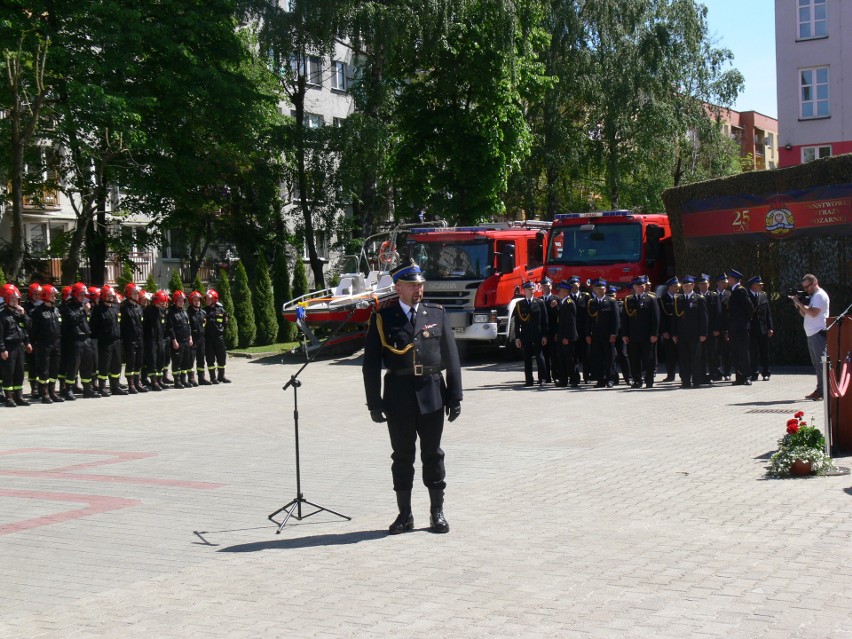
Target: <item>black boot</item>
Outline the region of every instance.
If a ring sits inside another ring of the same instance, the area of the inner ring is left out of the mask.
[[[164,369],[162,373],[159,378],[160,385],[174,384],[174,380],[169,378],[167,370]]]
[[[199,369],[197,373],[198,379],[198,384],[201,385],[211,385],[211,382],[206,379],[205,377],[205,373],[203,369]]]
[[[157,376],[152,376],[151,378],[150,389],[152,391],[158,392],[163,390],[162,386],[159,383]]]
[[[431,531],[437,533],[445,533],[449,532],[449,526],[444,516],[443,510],[444,492],[442,489],[429,489],[430,501],[430,521]]]
[[[31,406],[30,402],[25,399],[23,395],[23,390],[19,389],[14,392],[14,399],[15,403],[19,406]]]
[[[120,387],[118,378],[112,377],[114,378],[110,378],[110,389],[112,395],[127,396],[128,392]]]
[[[127,379],[127,394],[131,395],[138,394],[135,384],[134,377],[129,375],[126,379]]]
[[[14,400],[14,395],[13,391],[7,390],[5,392],[5,401],[4,405],[8,408],[14,408],[18,406]]]
[[[110,397],[110,392],[107,388],[107,382],[106,378],[100,378],[99,381],[99,385],[98,390],[99,394],[103,397]]]
[[[48,393],[51,400],[55,403],[61,403],[65,401],[61,396],[57,394],[55,388],[55,384],[51,382],[48,386]]]
[[[210,374],[210,382],[212,385],[216,385],[219,383],[217,379],[216,374],[214,369],[208,369]]]
[[[44,383],[39,383],[39,391],[42,404],[52,404],[53,402],[49,394],[48,388],[48,384]]]
[[[396,491],[396,496],[399,510],[399,514],[389,528],[388,532],[392,535],[399,534],[405,531],[413,529],[414,525],[413,515],[411,509],[411,489],[404,491]]]
[[[41,395],[41,391],[39,381],[32,379],[29,380],[31,389],[30,398],[34,400],[40,399]]]
[[[225,372],[224,367],[220,367],[218,370],[218,381],[221,383],[231,383],[231,380],[227,379],[225,376]]]
[[[183,381],[183,377],[180,373],[173,372],[173,387],[176,389],[182,389],[186,388],[186,383],[185,385]]]
[[[100,398],[100,396],[95,390],[92,382],[84,382],[83,387],[83,398]]]
[[[134,377],[134,384],[138,393],[147,393],[148,389],[141,383],[139,374]]]

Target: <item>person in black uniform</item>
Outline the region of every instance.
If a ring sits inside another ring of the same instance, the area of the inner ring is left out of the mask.
[[[525,379],[524,387],[533,386],[532,361],[535,357],[539,386],[543,384],[546,376],[544,356],[541,347],[547,343],[549,331],[547,310],[541,299],[534,297],[534,284],[530,280],[522,284],[524,298],[518,301],[513,311],[515,343],[516,348],[521,349],[523,354]]]
[[[586,341],[588,320],[587,304],[591,296],[588,292],[580,290],[580,278],[577,276],[570,276],[567,281],[571,286],[571,290],[569,296],[576,307],[576,324],[578,337],[575,346],[574,351],[575,363],[578,370],[582,369],[582,378],[584,383],[588,383],[591,378],[591,366],[589,358],[589,354],[590,350]]]
[[[63,398],[57,395],[55,385],[60,370],[61,352],[60,354],[61,320],[59,310],[55,305],[57,290],[51,284],[45,284],[41,289],[40,293],[42,304],[34,309],[31,318],[32,329],[31,338],[36,354],[36,369],[38,378],[41,403],[46,404],[64,402]]]
[[[682,388],[696,388],[707,381],[704,374],[702,352],[702,347],[707,338],[709,322],[709,318],[705,298],[694,292],[695,281],[693,276],[687,274],[681,281],[683,292],[675,296],[674,305],[674,320],[671,327],[673,341],[678,345],[679,365],[681,384]]]
[[[212,289],[206,291],[205,300],[207,317],[206,322],[205,336],[206,362],[212,384],[225,383],[231,383],[225,376],[226,350],[224,336],[224,331],[229,319],[224,307],[219,300],[218,292]]]
[[[99,302],[93,308],[91,318],[92,334],[97,337],[98,359],[98,375],[99,391],[102,396],[107,397],[114,395],[124,396],[129,393],[119,386],[122,365],[121,360],[121,318],[119,305],[115,302],[115,293],[110,285],[104,285],[100,290]]]
[[[716,324],[719,334],[716,338],[712,368],[713,373],[712,377],[713,381],[730,380],[731,365],[730,350],[730,344],[727,339],[730,292],[727,287],[727,274],[723,273],[716,277],[716,292],[720,309]]]
[[[771,310],[768,296],[763,290],[764,283],[758,274],[748,280],[749,293],[755,308],[751,319],[749,332],[750,338],[751,381],[757,381],[760,372],[764,381],[769,380],[770,376],[769,358],[770,340],[774,334]]]
[[[199,291],[191,291],[189,298],[190,305],[187,311],[191,329],[190,364],[189,381],[191,386],[208,385],[212,383],[205,378],[205,337],[207,314],[205,310],[200,307],[203,297]],[[194,365],[195,370],[191,369]]]
[[[30,388],[31,400],[39,399],[40,395],[40,389],[38,379],[38,369],[36,361],[37,353],[37,349],[35,344],[31,343],[32,351],[25,356],[25,362]],[[34,282],[28,286],[28,298],[22,305],[27,316],[31,318],[34,310],[42,304],[41,297],[41,284]]]
[[[703,381],[713,382],[715,375],[714,369],[715,351],[717,345],[719,332],[718,325],[721,312],[721,305],[719,297],[715,290],[711,290],[711,277],[703,272],[696,280],[696,293],[704,297],[707,306],[708,316],[708,334],[702,350],[704,376]]]
[[[550,383],[556,376],[556,372],[559,368],[559,350],[557,338],[558,327],[559,300],[553,292],[553,284],[549,277],[544,277],[541,282],[542,295],[541,299],[545,306],[548,318],[547,342],[542,345],[542,352],[545,364],[544,383]]]
[[[568,281],[562,280],[557,287],[557,296],[560,301],[558,312],[556,343],[559,353],[559,372],[557,380],[559,386],[564,387],[569,385],[573,388],[579,387],[580,374],[576,359],[575,348],[578,341],[577,322],[577,307],[570,294],[572,286]]]
[[[619,331],[614,346],[616,355],[615,360],[615,364],[611,372],[610,378],[616,386],[619,384],[619,370],[624,381],[628,386],[632,386],[633,384],[627,350],[627,346],[623,339],[624,334],[623,311],[623,301],[617,298],[618,288],[609,284],[607,291],[609,296],[615,301],[619,318]]]
[[[740,272],[731,268],[728,272],[728,282],[731,288],[729,304],[727,331],[727,336],[730,346],[732,364],[735,371],[735,380],[732,385],[751,385],[750,340],[750,323],[754,310],[754,306],[747,290],[741,283],[743,276]]]
[[[140,392],[147,392],[140,379],[142,371],[144,352],[143,308],[139,303],[140,290],[133,282],[126,284],[124,291],[125,298],[120,305],[120,331],[125,357],[125,375],[129,394],[136,394]]]
[[[662,353],[666,368],[666,378],[662,381],[669,382],[675,380],[678,357],[678,348],[671,335],[672,325],[674,321],[674,297],[679,293],[680,283],[676,275],[665,282],[667,289],[659,298],[661,314],[660,330],[663,340]]]
[[[181,290],[173,292],[172,305],[168,308],[166,320],[166,333],[170,346],[172,369],[174,380],[174,388],[179,389],[191,387],[188,378],[193,363],[191,359],[192,336],[189,318],[185,307],[186,303],[186,296]]]
[[[165,330],[166,308],[168,301],[168,295],[163,290],[155,292],[150,303],[143,308],[144,362],[145,369],[148,375],[150,390],[155,391],[161,391],[165,388],[162,381],[161,374],[166,364],[166,343]]]
[[[445,410],[450,423],[460,416],[462,396],[461,370],[455,341],[443,306],[423,302],[423,277],[419,266],[411,260],[391,271],[400,302],[374,311],[367,332],[362,370],[368,408],[373,421],[379,423],[387,421],[392,449],[392,473],[399,514],[389,528],[389,534],[399,534],[414,527],[411,503],[417,437],[420,441],[423,480],[430,495],[430,523],[432,532],[445,533],[450,529],[443,512],[445,482],[444,452],[440,447]],[[386,369],[382,394],[381,369]],[[440,373],[446,369],[446,378]]]
[[[659,331],[660,313],[658,301],[654,294],[645,291],[646,277],[640,276],[631,281],[632,293],[623,301],[623,341],[627,345],[633,388],[642,388],[643,380],[647,388],[653,388],[656,365],[656,353]]]
[[[30,406],[29,402],[23,397],[24,363],[25,355],[32,352],[29,336],[29,330],[30,318],[20,304],[21,294],[15,285],[7,283],[0,287],[0,295],[5,303],[0,313],[0,378],[2,378],[6,407]]]
[[[73,285],[71,292],[71,300],[61,308],[62,330],[66,336],[70,351],[67,362],[68,366],[65,372],[66,386],[66,392],[65,399],[71,401],[76,399],[74,394],[73,383],[79,372],[84,398],[97,398],[101,396],[94,390],[93,381],[95,372],[93,347],[90,337],[90,328],[86,305],[88,301],[88,292],[84,283],[78,282]]]
[[[598,279],[593,282],[593,295],[587,304],[588,324],[588,331],[585,342],[590,346],[591,374],[596,383],[596,387],[606,387],[610,388],[615,384],[611,376],[615,362],[615,345],[620,325],[620,319],[615,300],[606,295],[607,285],[606,280]]]

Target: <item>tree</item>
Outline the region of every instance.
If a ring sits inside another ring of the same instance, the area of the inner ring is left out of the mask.
[[[183,284],[181,275],[180,271],[180,267],[175,267],[171,272],[168,287],[169,287],[170,295],[177,291],[183,291]]]
[[[284,318],[281,312],[284,303],[293,299],[290,280],[290,275],[287,260],[287,252],[285,247],[281,246],[276,253],[273,264],[272,283],[274,294],[274,302],[278,325],[278,342],[293,342],[296,337],[296,326]]]
[[[130,264],[125,261],[122,265],[121,271],[119,275],[116,279],[117,290],[123,295],[124,294],[124,290],[127,284],[134,282],[134,272]]]
[[[253,305],[253,296],[252,289],[249,284],[245,267],[241,261],[238,261],[234,270],[234,315],[238,324],[238,348],[246,348],[254,344],[256,336],[256,323]]]
[[[303,260],[301,258],[297,251],[293,273],[292,290],[293,299],[301,297],[309,292],[308,283]]]
[[[145,290],[150,293],[156,292],[159,288],[155,277],[153,271],[149,271],[145,284]]]
[[[200,276],[200,272],[196,272],[195,277],[192,284],[192,291],[198,291],[203,295],[206,290]]]
[[[276,340],[278,329],[271,278],[268,265],[265,256],[261,253],[258,257],[255,272],[253,294],[252,298],[257,336],[255,341],[259,345],[273,344]]]
[[[220,302],[223,306],[228,317],[228,321],[225,327],[224,334],[225,343],[227,348],[236,348],[238,343],[239,335],[238,319],[235,315],[234,301],[231,294],[231,288],[229,278],[229,274],[227,269],[221,269],[217,289],[219,294]]]

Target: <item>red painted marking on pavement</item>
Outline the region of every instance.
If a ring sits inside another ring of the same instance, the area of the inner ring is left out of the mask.
[[[47,525],[71,520],[132,506],[139,505],[141,501],[121,498],[93,495],[59,493],[40,491],[16,490],[0,489],[0,496],[49,501],[64,501],[86,503],[85,507],[44,516],[36,517],[5,525],[0,525],[0,535],[5,535],[32,529]]]

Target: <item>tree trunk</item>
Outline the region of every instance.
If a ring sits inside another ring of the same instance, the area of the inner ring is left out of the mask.
[[[90,249],[89,253],[90,259],[90,276],[91,284],[100,287],[104,285],[105,281],[106,254],[107,234],[105,213],[106,203],[106,188],[101,188],[98,198],[96,215],[94,217],[95,223],[90,225],[92,231]]]

